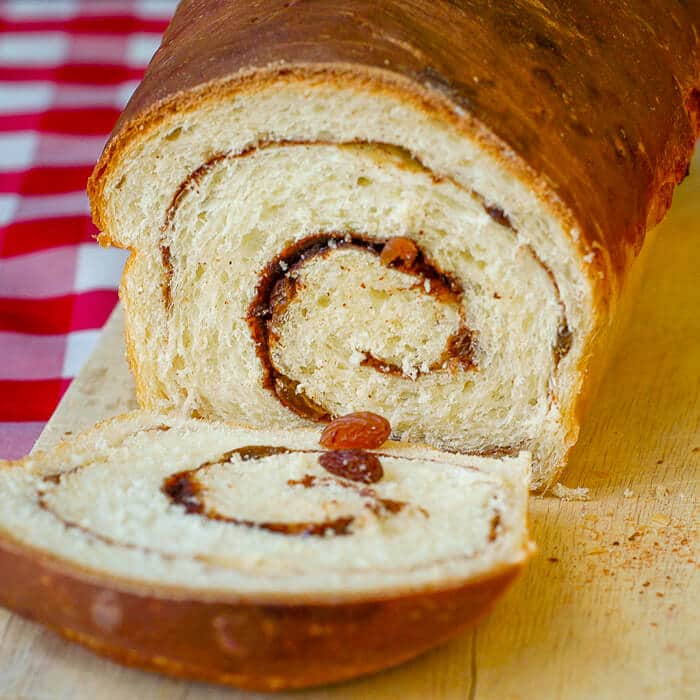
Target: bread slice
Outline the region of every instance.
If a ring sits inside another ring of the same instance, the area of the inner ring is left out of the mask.
[[[371,469],[348,471],[348,456],[320,448],[318,431],[262,431],[234,425],[136,412],[109,421],[49,451],[0,465],[0,569],[3,573],[0,603],[118,661],[177,675],[260,689],[292,688],[343,679],[401,662],[451,637],[480,618],[513,579],[532,551],[526,528],[528,455],[487,458],[441,453],[426,447],[388,442],[379,449],[351,454]]]
[[[130,360],[141,406],[153,410],[182,409],[200,417],[233,419],[270,429],[307,426],[350,411],[371,410],[389,418],[397,437],[456,451],[532,450],[534,488],[553,483],[578,435],[583,396],[592,391],[592,368],[609,354],[608,330],[646,231],[666,212],[673,188],[686,171],[699,123],[698,9],[638,0],[589,8],[585,3],[403,2],[314,2],[183,0],[142,84],[119,122],[90,181],[91,203],[102,241],[132,250],[122,285]]]

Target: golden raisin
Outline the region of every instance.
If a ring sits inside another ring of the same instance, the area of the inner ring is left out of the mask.
[[[418,249],[415,243],[411,239],[404,237],[394,237],[389,239],[382,249],[380,256],[380,262],[386,266],[399,265],[406,268],[410,268],[415,261],[418,255]]]
[[[321,436],[320,441],[321,445],[328,449],[372,449],[381,446],[387,439],[391,432],[391,427],[388,421],[383,417],[371,412],[358,412],[345,415],[334,420],[326,427]]]
[[[318,459],[321,466],[330,473],[343,478],[368,484],[378,482],[383,476],[383,469],[379,458],[374,454],[358,449],[324,451]]]

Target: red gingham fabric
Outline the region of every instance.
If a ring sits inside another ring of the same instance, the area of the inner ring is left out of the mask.
[[[96,231],[90,220],[85,188],[87,178],[116,119],[142,75],[176,5],[176,0],[0,0],[0,458],[12,458],[27,454],[73,378],[87,358],[102,327],[117,300],[116,289],[126,254],[121,250],[99,248],[93,239]]]

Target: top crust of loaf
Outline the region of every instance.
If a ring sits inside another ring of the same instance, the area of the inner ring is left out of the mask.
[[[214,0],[183,0],[144,79],[123,114],[89,184],[92,206],[97,226],[109,231],[102,191],[116,160],[127,157],[131,144],[173,111],[194,108],[207,99],[225,99],[232,90],[250,89],[273,78],[363,81],[375,88],[397,90],[457,124],[546,200],[570,230],[577,229],[583,247],[602,255],[614,273],[611,285],[617,287],[643,242],[646,229],[658,221],[669,206],[674,186],[684,176],[700,121],[698,89],[700,8],[661,1],[638,0],[625,4],[599,0],[493,3],[484,0],[470,6],[445,0],[412,2],[347,0],[331,3],[266,1],[253,4]]]

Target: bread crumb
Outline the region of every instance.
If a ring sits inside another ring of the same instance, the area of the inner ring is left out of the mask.
[[[667,526],[670,522],[670,517],[662,513],[657,513],[652,516],[651,521],[654,525]]]
[[[633,491],[631,489],[627,488],[623,491],[624,498],[630,498],[634,496],[635,495]]]
[[[589,489],[585,487],[580,487],[574,488],[568,487],[559,482],[553,487],[552,492],[554,496],[563,500],[574,501],[584,501],[589,500]]]

